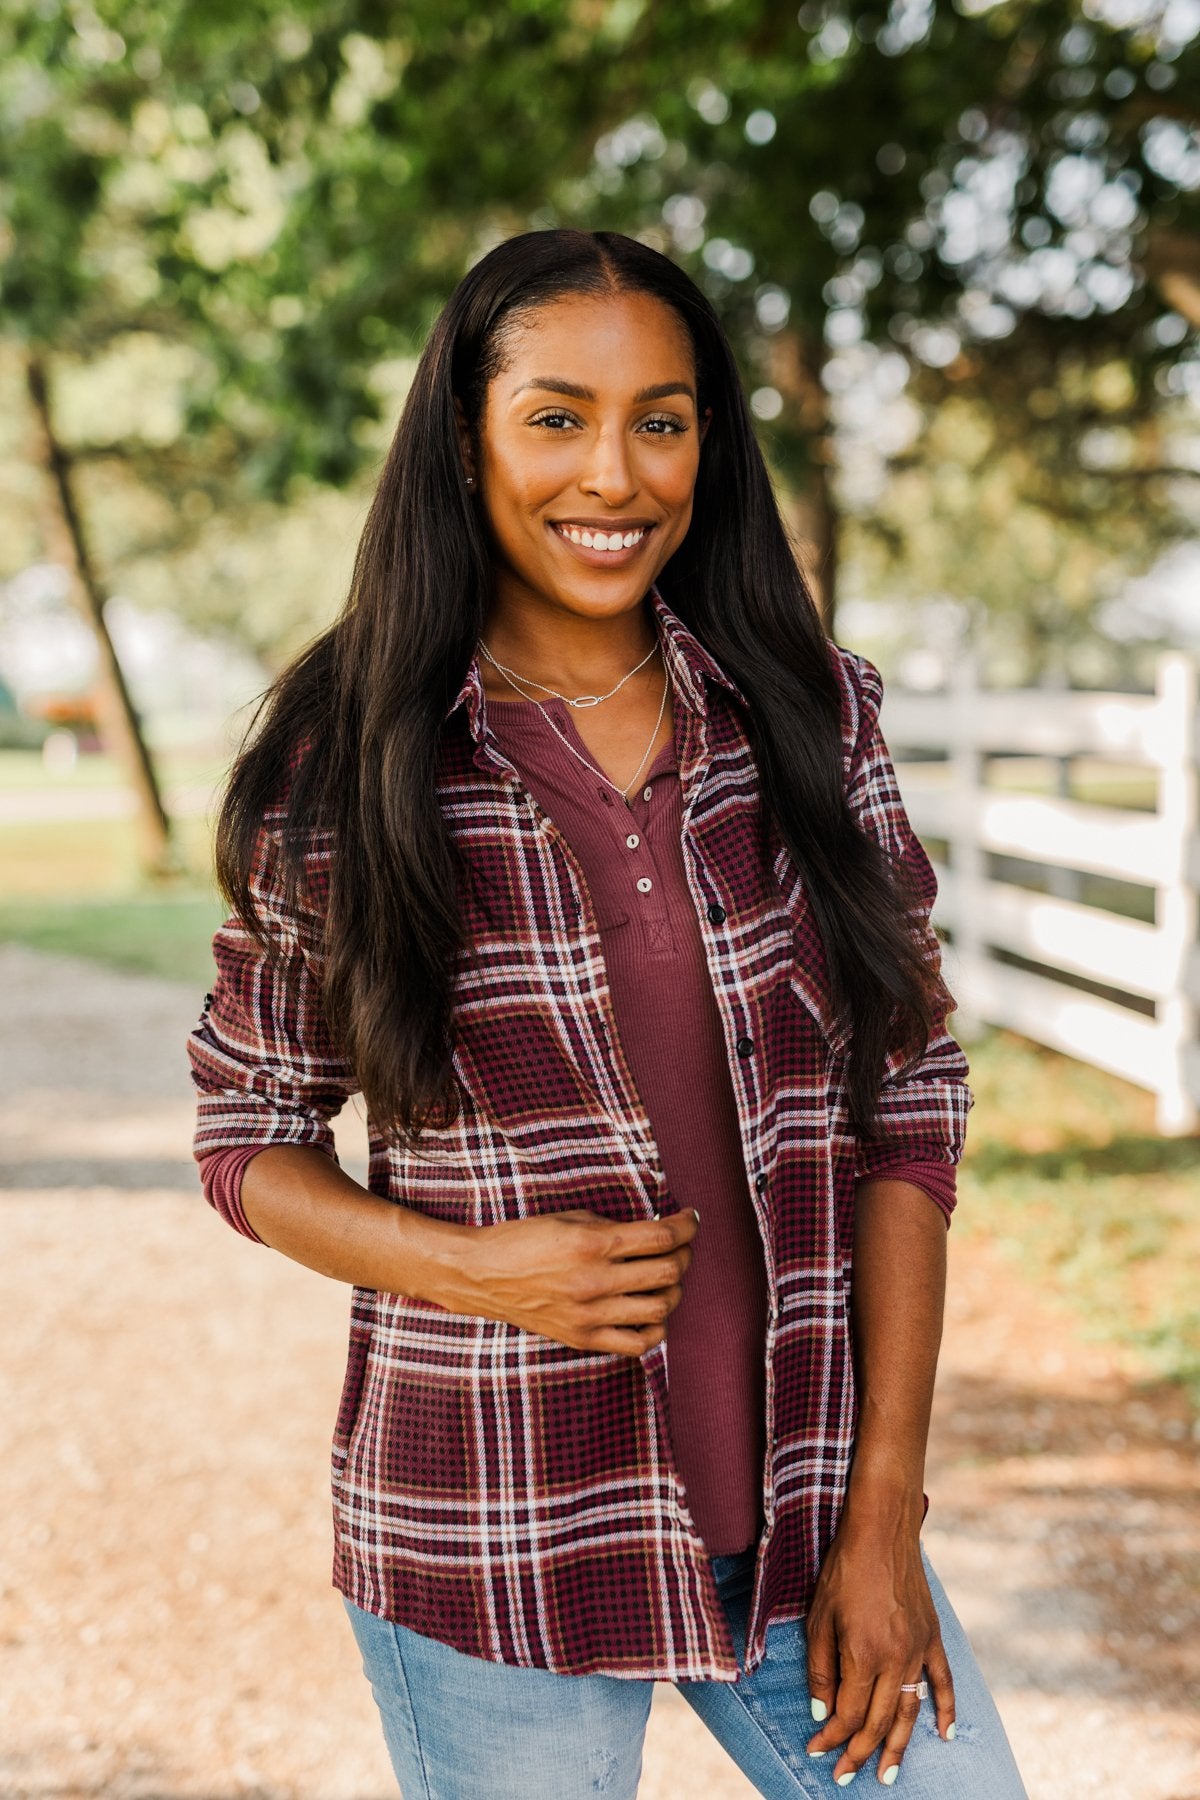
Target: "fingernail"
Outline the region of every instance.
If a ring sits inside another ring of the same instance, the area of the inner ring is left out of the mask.
[[[807,1747],[807,1753],[810,1758],[815,1759],[822,1757],[825,1753],[825,1749]]]
[[[700,1219],[699,1209],[693,1207],[693,1212],[696,1219],[697,1223],[699,1223]]]
[[[945,1738],[948,1742],[956,1737],[956,1726],[953,1721],[946,1727]]]
[[[814,1697],[810,1699],[810,1709],[812,1718],[819,1722],[824,1721],[828,1715],[828,1706],[823,1700]]]
[[[898,1777],[900,1765],[896,1764],[888,1768],[881,1777],[882,1784],[890,1786],[893,1785]]]
[[[856,1771],[850,1770],[836,1778],[837,1784],[842,1787],[848,1786],[855,1778]]]

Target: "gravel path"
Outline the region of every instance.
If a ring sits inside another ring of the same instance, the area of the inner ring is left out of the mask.
[[[346,1291],[236,1237],[202,1204],[189,1154],[192,1107],[182,1046],[202,999],[194,990],[0,945],[0,1049],[6,1074],[0,1111],[0,1384],[0,1800],[396,1800],[373,1708],[329,1574],[328,1441],[345,1356]],[[1200,1576],[1195,1448],[1179,1396],[1145,1384],[1110,1348],[1091,1345],[987,1247],[952,1232],[953,1283],[930,1467],[927,1544],[992,1682],[1033,1800],[1109,1794],[1124,1800],[1200,1800],[1200,1639],[1194,1607]],[[659,1685],[652,1708],[640,1800],[743,1800],[753,1792],[669,1684]]]

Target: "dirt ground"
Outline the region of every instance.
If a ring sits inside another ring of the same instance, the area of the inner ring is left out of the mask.
[[[342,1373],[348,1293],[229,1232],[202,1202],[189,1154],[192,1107],[182,1044],[202,1000],[193,989],[0,946],[0,1122],[0,1797],[17,1800],[395,1800],[376,1717],[329,1574],[328,1438]],[[952,1291],[932,1446],[926,1541],[992,1684],[1033,1799],[1200,1800],[1199,1524],[1196,1442],[1180,1395],[1149,1384],[1110,1347],[1091,1343],[999,1254],[952,1231]],[[669,1684],[659,1684],[651,1714],[640,1800],[739,1800],[753,1791]]]

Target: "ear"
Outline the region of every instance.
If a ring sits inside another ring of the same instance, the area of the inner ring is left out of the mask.
[[[460,451],[465,478],[472,486],[477,480],[477,475],[471,434],[461,400],[455,395],[454,404]]]

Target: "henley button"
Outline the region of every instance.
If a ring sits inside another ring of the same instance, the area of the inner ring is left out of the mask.
[[[638,890],[643,893],[650,891],[652,887],[652,880],[648,877],[642,877],[637,880],[636,886]]]
[[[737,1039],[736,1046],[737,1052],[739,1056],[744,1058],[749,1057],[753,1052],[754,1048],[753,1039],[744,1036]]]
[[[707,910],[707,915],[710,921],[715,924],[720,924],[724,922],[727,916],[724,908],[719,903],[712,903]]]
[[[639,835],[635,833],[630,833],[626,838],[626,844],[628,848],[633,849],[637,848],[641,841]]]
[[[651,799],[652,793],[652,786],[647,786],[643,791],[643,798],[647,801]]]

